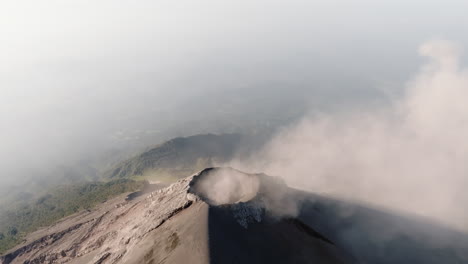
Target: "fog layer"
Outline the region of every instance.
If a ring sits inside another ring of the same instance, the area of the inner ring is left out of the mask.
[[[348,109],[371,102],[381,104],[387,100],[383,94],[399,95],[401,89],[397,85],[416,69],[419,59],[411,51],[422,42],[433,37],[452,39],[467,44],[468,23],[466,14],[467,4],[462,1],[301,1],[268,1],[264,0],[244,1],[171,1],[78,0],[62,1],[5,0],[0,2],[0,188],[21,180],[65,174],[62,167],[87,168],[91,171],[114,160],[113,156],[126,156],[128,149],[138,149],[178,136],[186,136],[198,133],[253,132],[281,126],[302,115],[307,105],[316,110]],[[99,171],[91,173],[93,177],[99,175]]]

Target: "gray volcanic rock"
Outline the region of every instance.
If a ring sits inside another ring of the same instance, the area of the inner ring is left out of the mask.
[[[277,218],[270,215],[267,205],[270,201],[262,197],[269,188],[288,188],[283,184],[268,176],[259,174],[251,175],[228,169],[205,169],[198,174],[181,180],[166,188],[155,191],[146,196],[126,201],[121,197],[107,202],[92,212],[84,212],[64,219],[52,226],[31,234],[23,244],[12,250],[0,259],[0,263],[185,263],[256,263],[276,261],[299,263],[308,263],[315,261],[321,263],[351,263],[349,257],[332,243],[298,220]],[[232,174],[234,178],[240,175],[258,181],[258,190],[246,197],[239,193],[242,199],[229,201],[224,204],[215,204],[199,192],[201,184],[216,174],[220,174],[219,178]]]

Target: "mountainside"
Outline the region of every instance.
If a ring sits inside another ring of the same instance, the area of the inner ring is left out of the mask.
[[[245,154],[256,148],[262,140],[258,137],[235,134],[225,134],[219,135],[207,134],[181,138],[175,138],[148,150],[126,161],[117,164],[110,170],[106,170],[116,153],[109,153],[109,160],[102,159],[91,162],[93,157],[89,157],[88,162],[81,162],[70,167],[63,166],[46,172],[50,174],[47,181],[30,181],[26,184],[19,185],[14,188],[9,188],[0,199],[0,254],[21,242],[24,236],[42,226],[46,226],[61,218],[84,208],[90,208],[108,198],[141,187],[143,180],[168,183],[173,182],[180,178],[194,173],[208,166],[212,166],[216,163],[222,163],[232,159],[237,154]],[[135,185],[131,189],[124,186],[129,185]],[[92,167],[99,168],[93,172]],[[138,183],[131,181],[135,179]]]
[[[192,174],[204,168],[213,166],[217,164],[229,161],[237,154],[250,152],[256,146],[260,144],[255,138],[239,134],[222,134],[220,135],[208,134],[185,137],[181,137],[172,139],[118,164],[105,173],[105,177],[112,178],[120,178],[146,175],[155,178],[162,178],[166,177],[179,178]]]
[[[204,170],[193,176],[181,180],[167,187],[133,199],[118,198],[108,201],[96,210],[83,212],[62,220],[54,225],[31,234],[24,243],[0,258],[0,263],[208,263],[381,263],[467,263],[468,241],[467,236],[421,219],[395,215],[326,198],[289,188],[280,179],[261,174],[248,174],[229,168],[215,168]]]
[[[186,263],[189,258],[191,263],[224,263],[228,261],[236,263],[256,263],[268,261],[307,263],[314,260],[323,263],[351,263],[349,257],[330,241],[296,218],[278,219],[267,211],[267,203],[275,201],[266,196],[270,188],[285,189],[285,185],[265,175],[251,175],[238,172],[231,169],[208,169],[195,176],[183,179],[166,188],[153,192],[147,196],[128,201],[117,200],[109,201],[96,211],[84,212],[61,221],[53,226],[32,234],[27,241],[1,258],[1,263],[176,263]],[[215,204],[202,190],[206,178],[219,173],[220,178],[232,173],[245,179],[250,179],[258,183],[257,193],[243,193],[239,186],[234,186],[236,192],[228,192],[230,196],[227,204]]]
[[[38,191],[32,194],[25,193],[23,199],[19,196],[14,197],[0,206],[0,254],[15,245],[21,242],[22,238],[28,233],[36,230],[40,227],[47,226],[64,217],[83,210],[88,210],[108,199],[123,193],[144,189],[148,184],[142,181],[138,182],[127,179],[118,179],[107,182],[87,182],[55,186],[54,188]]]

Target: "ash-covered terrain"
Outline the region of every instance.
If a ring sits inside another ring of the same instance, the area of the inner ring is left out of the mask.
[[[388,213],[319,196],[287,187],[280,178],[259,174],[248,174],[229,168],[209,168],[166,187],[138,196],[121,196],[106,202],[92,211],[84,211],[61,220],[52,226],[44,228],[29,235],[24,242],[0,258],[1,264],[14,263],[468,263],[468,236],[419,218]]]

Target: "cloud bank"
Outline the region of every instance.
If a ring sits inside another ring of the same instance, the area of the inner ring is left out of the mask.
[[[468,229],[468,215],[463,207],[468,201],[466,189],[468,182],[468,141],[466,137],[468,133],[468,69],[461,67],[458,62],[462,50],[455,44],[447,41],[435,40],[423,44],[419,49],[419,54],[428,59],[413,79],[407,83],[403,97],[393,100],[390,105],[375,107],[372,111],[360,110],[337,114],[311,114],[295,125],[282,131],[248,164],[240,165],[251,170],[261,170],[268,174],[283,176],[289,185],[299,188],[369,203],[393,209],[402,210],[431,217],[443,221],[461,229]]]

